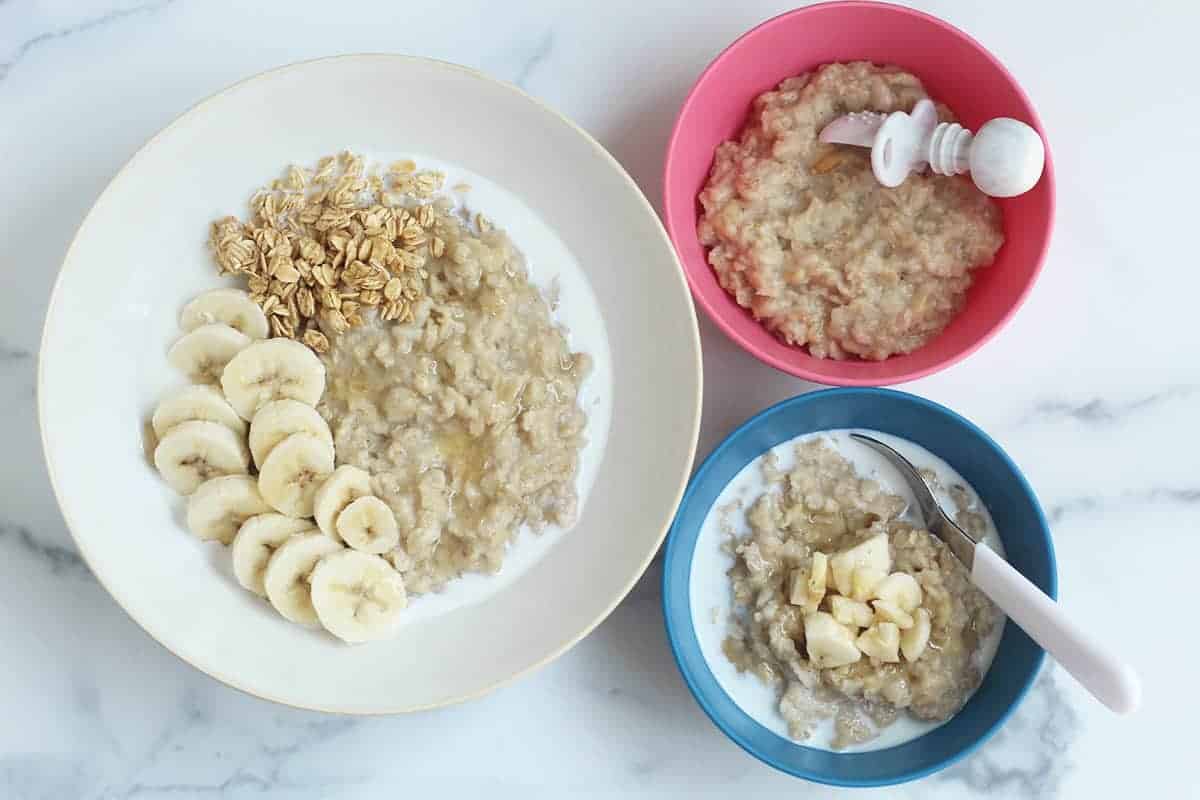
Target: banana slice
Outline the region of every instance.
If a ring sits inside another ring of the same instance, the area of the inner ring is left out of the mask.
[[[828,558],[825,553],[818,551],[812,554],[807,584],[807,594],[809,602],[814,609],[819,606],[827,591],[828,577]]]
[[[875,597],[876,588],[887,578],[887,572],[871,567],[861,566],[854,569],[852,575],[850,596],[853,599],[865,602]]]
[[[925,608],[917,608],[913,615],[914,623],[912,627],[902,632],[900,639],[900,649],[905,659],[910,662],[916,661],[925,651],[929,641],[931,630],[931,616]]]
[[[900,630],[895,624],[888,622],[877,622],[861,634],[854,643],[866,655],[881,662],[888,663],[899,662]]]
[[[788,591],[788,602],[792,605],[798,606],[816,612],[816,607],[809,607],[808,593],[807,589],[809,581],[808,571],[802,568],[797,568],[792,571],[789,578]]]
[[[873,571],[881,572],[886,576],[892,566],[887,534],[881,533],[863,541],[848,550],[836,554],[829,559],[829,568],[833,576],[835,586],[842,595],[851,596],[853,592],[853,578],[856,568],[867,568]]]
[[[232,542],[231,551],[232,563],[235,576],[243,587],[254,593],[265,597],[264,574],[270,558],[277,548],[293,535],[299,533],[316,532],[309,520],[296,519],[275,513],[265,513],[251,517],[243,522]]]
[[[323,392],[325,384],[325,368],[319,358],[304,344],[285,338],[275,338],[253,343],[230,359],[220,377],[221,385],[227,399],[243,419],[250,420],[259,409],[273,400],[293,399],[315,407]]]
[[[399,531],[395,517],[391,509],[385,502],[374,496],[363,496],[351,502],[336,518],[337,533],[345,543],[356,550],[368,553],[380,554],[390,551],[399,543]]]
[[[359,643],[384,638],[394,633],[408,600],[403,578],[381,557],[350,550],[345,550],[322,558],[311,574],[311,601],[321,624],[332,634],[349,643]]]
[[[910,629],[914,624],[914,618],[905,610],[892,602],[884,600],[874,600],[873,604],[875,611],[875,620],[882,622],[889,622],[894,624],[901,630]]]
[[[282,440],[295,433],[309,433],[326,441],[333,452],[334,444],[332,434],[328,425],[315,408],[295,400],[284,399],[267,403],[253,415],[249,432],[249,447],[256,465],[261,468],[271,450]]]
[[[810,659],[818,669],[832,668],[856,662],[861,658],[861,652],[855,644],[853,633],[826,612],[815,612],[804,617],[804,625],[806,648]]]
[[[269,335],[269,325],[265,314],[247,292],[233,288],[220,288],[203,293],[185,305],[180,315],[180,326],[183,331],[190,331],[207,324],[218,323],[229,325],[253,340],[266,339]]]
[[[221,379],[225,367],[238,353],[251,344],[251,339],[231,326],[219,323],[213,323],[200,326],[188,332],[174,343],[167,354],[168,362],[196,383],[214,383]]]
[[[308,433],[298,433],[290,435],[274,447],[261,466],[259,473],[259,490],[264,498],[274,509],[292,517],[301,518],[313,516],[314,493],[334,470],[334,458],[333,451],[325,440]]]
[[[813,552],[808,569],[795,569],[790,576],[789,593],[789,602],[809,612],[817,611],[826,593],[828,576],[828,557],[823,552]]]
[[[900,572],[890,574],[874,588],[874,597],[895,605],[907,612],[911,612],[921,605],[923,594],[922,590],[917,580],[909,574]]]
[[[263,577],[264,590],[270,603],[286,619],[300,624],[315,625],[318,621],[311,598],[309,581],[310,575],[320,559],[345,548],[334,540],[320,532],[294,534],[278,547],[269,558]]]
[[[372,491],[370,475],[366,471],[352,465],[342,465],[337,467],[326,481],[317,490],[314,496],[314,517],[319,528],[328,535],[336,539],[340,539],[336,524],[338,516],[346,507],[359,498],[370,495]]]
[[[201,484],[189,498],[187,510],[187,524],[192,533],[202,540],[216,540],[227,545],[233,540],[242,524],[249,518],[271,510],[259,493],[256,480],[248,475],[227,475],[210,479]]]
[[[171,393],[160,402],[152,417],[151,424],[156,436],[161,439],[171,428],[180,423],[194,420],[215,422],[225,426],[239,436],[246,436],[247,425],[226,401],[220,390],[210,385],[198,384],[186,386]]]
[[[848,598],[840,595],[829,595],[830,611],[835,620],[844,625],[859,628],[869,627],[873,619],[873,611],[866,603]]]
[[[180,494],[191,495],[204,481],[223,475],[247,474],[249,466],[249,453],[241,437],[219,423],[206,421],[186,421],[172,427],[159,442],[154,453],[155,465],[168,485]]]

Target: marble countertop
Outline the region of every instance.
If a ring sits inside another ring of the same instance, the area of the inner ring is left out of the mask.
[[[508,688],[465,706],[405,717],[354,720],[292,710],[248,697],[211,680],[158,646],[114,604],[77,556],[50,491],[40,451],[34,399],[36,349],[51,283],[72,233],[106,182],[143,141],[189,106],[225,85],[276,65],[328,54],[368,51],[415,53],[465,63],[522,86],[577,120],[617,156],[657,203],[662,151],[675,111],[696,74],[728,41],[788,3],[609,0],[602,4],[532,0],[505,3],[271,2],[0,0],[0,434],[8,457],[0,461],[0,697],[0,798],[294,798],[643,796],[842,797],[855,793],[798,782],[757,763],[720,734],[692,701],[669,655],[660,615],[657,564],[605,624],[561,660]],[[1194,240],[1200,130],[1193,52],[1200,5],[1165,0],[1118,4],[987,3],[944,1],[919,4],[978,37],[1016,73],[1039,108],[1055,151],[1061,193],[1055,242],[1038,289],[1002,335],[950,372],[902,387],[953,407],[987,428],[1027,471],[1054,523],[1064,606],[1127,653],[1145,681],[1145,708],[1131,719],[1112,716],[1051,665],[1014,718],[980,752],[940,775],[906,786],[858,794],[894,798],[1053,798],[1200,797],[1191,744],[1200,705],[1193,690],[1175,691],[1200,660],[1191,608],[1200,560],[1200,430],[1187,415],[1200,405],[1197,314],[1200,281]],[[706,399],[701,454],[753,411],[812,387],[756,363],[704,322]]]

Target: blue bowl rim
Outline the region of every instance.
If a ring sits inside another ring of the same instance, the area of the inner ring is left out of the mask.
[[[953,765],[975,751],[998,731],[1022,703],[1039,675],[1045,659],[1045,652],[1038,654],[1035,664],[1013,702],[984,733],[951,756],[931,765],[879,780],[848,779],[798,768],[761,752],[751,740],[736,733],[713,708],[708,697],[697,685],[693,676],[684,665],[677,625],[691,623],[690,614],[683,620],[674,621],[668,607],[676,572],[683,572],[679,579],[690,581],[690,558],[684,571],[672,569],[672,564],[679,555],[679,521],[683,510],[691,500],[696,486],[734,441],[767,418],[785,409],[831,395],[847,397],[857,396],[912,403],[946,417],[975,435],[1005,463],[1023,492],[1030,498],[1045,539],[1049,571],[1048,595],[1055,600],[1058,595],[1057,562],[1048,521],[1032,487],[1012,458],[983,430],[965,417],[940,404],[910,393],[878,387],[835,387],[797,395],[779,402],[757,413],[728,434],[705,459],[693,475],[683,496],[667,537],[661,586],[663,615],[672,656],[689,690],[708,718],[730,739],[742,749],[763,763],[789,775],[825,785],[854,788],[865,788],[900,784],[925,777]]]

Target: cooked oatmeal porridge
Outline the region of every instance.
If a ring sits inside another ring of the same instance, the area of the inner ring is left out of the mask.
[[[324,356],[329,384],[319,409],[333,431],[338,464],[354,464],[370,473],[373,491],[390,506],[402,531],[401,544],[388,555],[411,593],[433,592],[465,572],[498,572],[510,541],[523,525],[538,530],[549,524],[570,526],[577,512],[576,476],[587,418],[578,403],[579,386],[592,366],[588,354],[571,352],[563,330],[552,320],[550,303],[529,280],[522,258],[505,233],[487,224],[476,226],[448,211],[441,213],[433,228],[445,251],[426,262],[425,293],[413,306],[411,320],[387,324],[373,320],[338,337]]]
[[[909,111],[926,94],[918,78],[897,68],[858,62],[828,65],[788,80],[756,98],[741,137],[718,146],[710,176],[699,197],[703,210],[697,231],[722,287],[779,339],[822,358],[879,360],[916,350],[941,332],[962,307],[974,269],[990,264],[1003,241],[1000,209],[965,177],[915,173],[896,189],[880,186],[873,177],[868,150],[819,142],[820,129],[839,116],[853,111]],[[941,121],[953,121],[953,112],[939,104]]]
[[[759,488],[738,501],[719,500],[717,508],[733,565],[728,574],[732,590],[732,612],[721,650],[738,671],[753,675],[773,692],[774,706],[794,740],[809,740],[820,725],[833,723],[829,745],[835,750],[867,742],[901,719],[940,723],[958,711],[979,684],[999,636],[1001,617],[992,604],[970,583],[968,573],[937,537],[901,519],[908,502],[861,475],[827,438],[804,438],[789,447],[795,462],[785,466],[774,451],[756,465]],[[991,523],[965,486],[951,485],[937,490],[952,499],[960,525],[983,539]],[[927,481],[938,477],[926,470]]]
[[[499,571],[510,543],[520,531],[572,526],[595,461],[581,459],[589,418],[582,409],[581,385],[595,366],[600,387],[587,395],[595,441],[602,447],[610,412],[605,381],[610,378],[607,344],[582,274],[557,238],[530,225],[531,211],[481,176],[475,176],[488,206],[500,209],[521,236],[532,234],[532,254],[540,268],[556,271],[545,297],[532,280],[524,257],[503,232],[481,213],[468,214],[460,198],[471,187],[456,184],[457,200],[442,192],[446,173],[403,159],[381,168],[348,151],[320,159],[312,169],[294,165],[252,195],[247,217],[225,216],[211,223],[209,242],[217,270],[243,285],[214,287],[188,300],[179,315],[180,334],[165,355],[188,384],[165,393],[144,428],[154,440],[151,458],[168,487],[187,497],[186,526],[197,539],[227,545],[236,581],[295,624],[320,627],[348,644],[390,638],[409,618],[409,596],[433,592],[469,572],[481,578]],[[572,351],[556,311],[576,322],[592,354]],[[546,538],[516,555],[516,571],[545,549]],[[421,605],[427,618],[447,609],[445,593]]]

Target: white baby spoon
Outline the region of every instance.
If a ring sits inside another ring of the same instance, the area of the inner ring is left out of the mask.
[[[987,545],[978,543],[945,513],[917,469],[899,452],[874,437],[853,433],[851,437],[882,455],[899,471],[913,492],[923,523],[929,531],[945,542],[952,553],[968,569],[972,582],[1095,697],[1115,712],[1125,714],[1137,710],[1141,699],[1140,682],[1135,672],[1098,639],[1084,632],[1062,611],[1061,607]]]
[[[900,186],[910,173],[923,169],[926,164],[937,174],[954,175],[969,172],[976,186],[987,195],[995,197],[1013,197],[1029,191],[1040,180],[1045,160],[1044,144],[1038,133],[1027,124],[1011,118],[998,118],[988,121],[975,134],[956,123],[939,123],[935,105],[927,98],[916,103],[911,114],[900,111],[889,114],[867,111],[845,115],[828,124],[819,135],[819,141],[871,148],[872,170],[879,183],[888,187]]]

